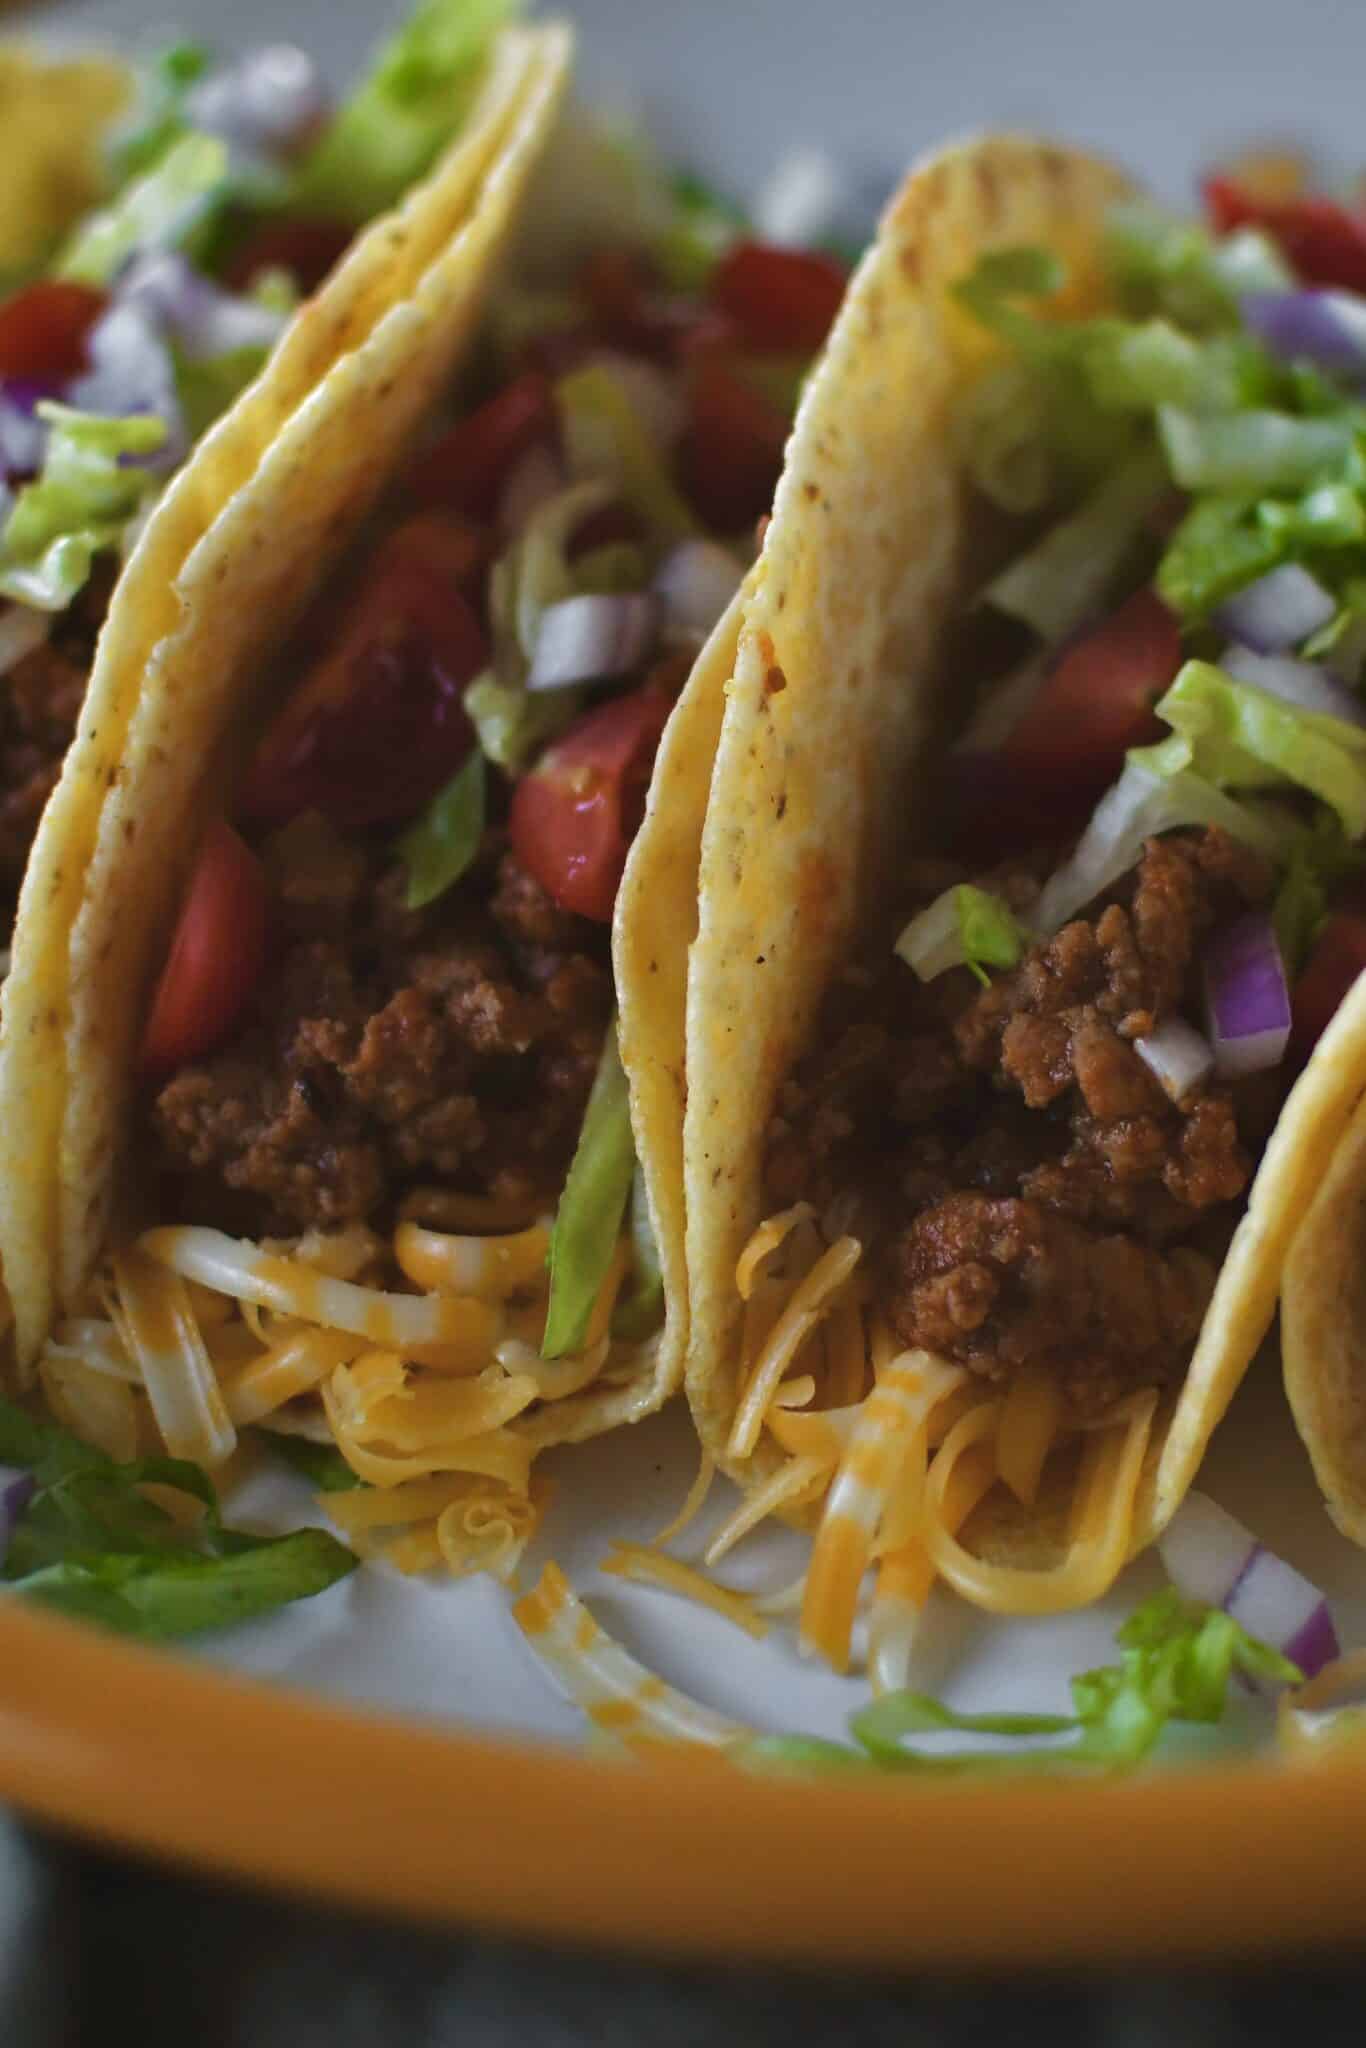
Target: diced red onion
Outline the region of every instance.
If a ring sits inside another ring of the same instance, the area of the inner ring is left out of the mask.
[[[1206,1039],[1181,1018],[1169,1018],[1152,1033],[1134,1040],[1134,1050],[1149,1068],[1172,1101],[1179,1103],[1208,1078],[1214,1067],[1214,1055]]]
[[[609,349],[597,349],[585,358],[585,363],[606,371],[619,383],[644,431],[657,449],[668,453],[681,438],[686,419],[686,403],[679,378],[637,357]]]
[[[327,101],[321,77],[312,59],[298,47],[282,44],[262,47],[197,83],[187,96],[186,111],[190,125],[254,153],[285,157],[309,140],[327,111]]]
[[[1329,622],[1337,610],[1336,601],[1300,563],[1284,563],[1238,591],[1215,614],[1215,624],[1237,642],[1261,655],[1275,654],[1297,646]]]
[[[288,322],[288,314],[253,297],[224,291],[192,266],[178,251],[159,251],[138,257],[121,273],[115,290],[118,303],[136,308],[159,333],[172,335],[191,359],[210,358],[249,348],[271,348]]]
[[[552,449],[543,443],[528,449],[511,470],[502,488],[498,512],[498,522],[501,534],[509,541],[518,539],[538,509],[565,491],[564,467]]]
[[[0,607],[0,675],[5,675],[22,660],[46,641],[52,623],[50,614],[22,605],[13,604]]]
[[[554,690],[628,674],[642,663],[652,647],[659,625],[659,602],[647,592],[619,595],[590,594],[576,596],[548,606],[542,615],[527,686],[531,690]]]
[[[653,589],[661,601],[668,626],[676,632],[706,638],[729,605],[743,578],[744,570],[733,554],[720,544],[705,540],[684,540],[665,558],[653,580]]]
[[[41,469],[46,447],[48,431],[46,423],[36,415],[36,407],[40,399],[60,397],[63,386],[56,380],[6,379],[0,386],[0,467],[9,481],[31,477]]]
[[[1310,1677],[1339,1655],[1338,1639],[1330,1611],[1319,1589],[1261,1544],[1237,1520],[1205,1495],[1192,1491],[1159,1539],[1158,1550],[1174,1585],[1183,1596],[1220,1608],[1250,1634],[1274,1646]]]
[[[36,1483],[33,1474],[26,1470],[10,1466],[0,1466],[0,1561],[2,1561],[15,1528],[34,1493]]]
[[[1215,933],[1206,952],[1204,966],[1209,1035],[1216,1070],[1222,1078],[1235,1078],[1275,1067],[1283,1057],[1291,1026],[1291,1008],[1283,961],[1269,913],[1253,909]]]
[[[86,347],[92,367],[69,387],[66,401],[77,409],[94,414],[117,417],[146,414],[160,418],[167,426],[167,440],[140,464],[157,474],[178,467],[188,449],[188,438],[180,410],[173,359],[153,315],[146,307],[116,299],[91,330]]]
[[[1228,675],[1263,690],[1304,711],[1333,717],[1357,727],[1366,726],[1366,706],[1352,690],[1321,666],[1284,654],[1261,654],[1243,646],[1231,646],[1223,651],[1219,664]]]
[[[1349,374],[1366,372],[1366,299],[1343,290],[1303,290],[1249,294],[1241,298],[1240,309],[1247,326],[1273,354],[1291,360],[1308,360],[1326,370]]]

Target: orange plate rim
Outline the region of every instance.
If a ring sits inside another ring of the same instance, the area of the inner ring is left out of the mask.
[[[644,1762],[498,1739],[348,1707],[117,1640],[12,1603],[0,1607],[0,1797],[53,1824],[201,1870],[373,1912],[510,1933],[704,1956],[888,1967],[1196,1959],[1355,1941],[1366,1931],[1366,1769],[1345,1752],[1299,1768],[1262,1763],[1167,1771],[1121,1781],[809,1780],[745,1774],[702,1753],[667,1752]]]

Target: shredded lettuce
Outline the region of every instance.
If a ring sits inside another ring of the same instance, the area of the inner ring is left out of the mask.
[[[664,227],[653,241],[653,253],[667,286],[681,293],[703,292],[720,259],[747,227],[745,215],[734,203],[692,172],[675,173],[667,182],[669,206]]]
[[[318,211],[361,222],[395,204],[415,181],[423,176],[471,111],[495,37],[520,11],[519,0],[420,0],[405,24],[379,51],[367,76],[338,110],[321,139],[299,169],[290,202],[303,211]]]
[[[56,611],[65,608],[87,580],[95,555],[118,545],[157,484],[147,471],[120,458],[152,455],[166,441],[166,423],[149,415],[112,418],[78,412],[54,402],[41,402],[37,412],[51,427],[41,475],[21,489],[0,535],[0,595],[38,609]]]
[[[467,687],[463,700],[464,708],[473,725],[484,757],[515,777],[547,742],[566,729],[583,705],[583,696],[576,690],[531,693],[519,684],[502,684],[492,670],[486,671]]]
[[[658,1327],[663,1318],[664,1288],[659,1252],[651,1221],[643,1171],[637,1164],[632,1183],[630,1205],[630,1225],[632,1249],[632,1273],[630,1287],[624,1291],[615,1308],[612,1324],[612,1334],[628,1341],[642,1341]]]
[[[1215,825],[1277,862],[1286,858],[1295,836],[1295,825],[1277,811],[1228,796],[1212,782],[1189,770],[1178,772],[1174,759],[1157,748],[1131,751],[1119,779],[1102,798],[1073,854],[1048,880],[1035,907],[1031,924],[1039,936],[1051,936],[1097,897],[1120,881],[1138,862],[1146,839],[1181,827]]]
[[[550,1294],[541,1354],[550,1360],[582,1347],[593,1309],[615,1251],[635,1169],[627,1081],[621,1064],[615,1016],[608,1030],[574,1156],[557,1211],[550,1247]]]
[[[457,772],[398,841],[397,849],[409,872],[405,903],[410,910],[420,909],[439,898],[461,878],[477,854],[484,830],[486,774],[483,754],[476,747]]]
[[[227,147],[220,139],[191,133],[179,141],[148,172],[128,186],[105,208],[92,215],[79,227],[57,259],[56,276],[103,288],[132,254],[176,247],[228,192],[229,164]]]
[[[1168,489],[1162,457],[1155,448],[1146,445],[1106,476],[1077,510],[1049,530],[1038,543],[1008,565],[983,591],[984,602],[1028,625],[1044,641],[1053,645],[1067,638],[1098,609],[1142,541],[1150,516]]]
[[[210,68],[211,58],[207,45],[182,39],[153,54],[139,81],[138,102],[131,116],[117,128],[110,140],[108,155],[111,170],[119,184],[152,169],[187,129],[185,101],[192,87],[202,79]]]
[[[604,365],[590,365],[561,379],[556,387],[557,404],[571,469],[580,476],[612,479],[654,536],[665,543],[696,535],[697,525],[639,417],[622,382]]]
[[[1130,302],[1140,309],[1158,311],[1196,331],[1237,323],[1239,298],[1251,292],[1292,289],[1296,281],[1271,240],[1252,229],[1219,240],[1194,223],[1176,219],[1145,203],[1133,202],[1113,207],[1107,221],[1107,247],[1112,274]]]
[[[318,1491],[324,1493],[355,1490],[367,1484],[352,1469],[335,1445],[320,1443],[304,1437],[259,1429],[257,1434],[270,1451]]]
[[[1328,480],[1338,480],[1355,454],[1354,422],[1346,418],[1326,417],[1302,418],[1280,412],[1248,408],[1231,415],[1199,416],[1164,404],[1158,408],[1158,429],[1173,477],[1184,489],[1225,494],[1258,496],[1279,492],[1298,492]]]
[[[187,1461],[155,1456],[125,1464],[0,1398],[0,1461],[30,1469],[37,1485],[12,1534],[0,1577],[16,1593],[55,1609],[149,1641],[170,1639],[241,1621],[325,1589],[355,1568],[358,1559],[332,1536],[314,1528],[279,1537],[255,1536],[223,1527],[213,1486],[201,1468]],[[196,1520],[179,1520],[145,1494],[148,1486],[169,1488],[200,1506]]]
[[[1129,755],[1163,776],[1178,776],[1190,769],[1224,790],[1268,788],[1288,783],[1308,791],[1333,808],[1348,839],[1358,840],[1366,833],[1366,730],[1324,713],[1307,711],[1249,683],[1232,678],[1208,662],[1187,661],[1154,710],[1173,730],[1172,738]]]
[[[851,1746],[805,1737],[758,1737],[735,1750],[737,1760],[760,1767],[860,1769],[944,1774],[1037,1771],[1112,1772],[1136,1768],[1152,1755],[1173,1723],[1212,1725],[1224,1718],[1234,1677],[1280,1685],[1301,1683],[1301,1671],[1267,1643],[1253,1637],[1219,1609],[1184,1601],[1171,1587],[1141,1605],[1117,1631],[1118,1660],[1072,1679],[1072,1714],[962,1714],[927,1694],[908,1691],[891,1693],[850,1716]],[[1025,1750],[928,1748],[909,1739],[946,1733],[1032,1739],[1036,1746]]]
[[[984,985],[988,982],[987,967],[1009,968],[1018,963],[1028,937],[1005,901],[990,892],[970,884],[951,886],[906,925],[895,943],[895,950],[924,983],[955,967],[966,965]]]

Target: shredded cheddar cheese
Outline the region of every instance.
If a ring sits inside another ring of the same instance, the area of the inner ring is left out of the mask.
[[[752,1596],[709,1579],[695,1567],[650,1547],[617,1539],[600,1567],[604,1573],[658,1586],[677,1593],[723,1616],[751,1635],[762,1638],[768,1628]]]
[[[697,1743],[720,1750],[748,1737],[749,1729],[690,1699],[641,1665],[607,1635],[572,1590],[559,1566],[548,1562],[534,1590],[516,1602],[512,1613],[532,1649],[596,1728],[633,1747],[652,1741]]]

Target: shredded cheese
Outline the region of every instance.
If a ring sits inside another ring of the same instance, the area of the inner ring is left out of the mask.
[[[801,1620],[802,1645],[823,1655],[838,1672],[847,1669],[852,1631],[862,1580],[872,1555],[873,1544],[898,1483],[912,1494],[917,1516],[925,1463],[925,1421],[935,1403],[962,1383],[962,1370],[915,1350],[889,1365],[863,1404],[850,1441],[831,1484],[812,1554]]]
[[[745,1535],[770,1515],[805,1504],[822,1492],[828,1482],[830,1465],[823,1457],[798,1457],[780,1469],[739,1503],[736,1509],[712,1539],[705,1553],[706,1564],[715,1565]]]
[[[527,1230],[500,1236],[454,1235],[425,1228],[413,1222],[401,1222],[395,1232],[394,1252],[399,1267],[418,1287],[454,1297],[469,1295],[489,1303],[502,1304],[518,1293],[544,1285],[552,1222],[545,1218]]]
[[[596,1728],[631,1746],[656,1741],[695,1743],[720,1750],[746,1738],[751,1731],[682,1694],[649,1671],[609,1637],[575,1595],[558,1565],[548,1562],[535,1589],[515,1603],[512,1613],[530,1646]]]
[[[236,1431],[225,1406],[182,1278],[159,1266],[133,1247],[114,1253],[111,1264],[117,1298],[120,1333],[130,1357],[136,1362],[161,1434],[171,1454],[211,1467],[224,1463],[236,1445]]]
[[[996,1440],[996,1466],[1001,1479],[1024,1505],[1033,1505],[1047,1455],[1057,1435],[1063,1408],[1062,1396],[1054,1377],[1039,1367],[1021,1371],[1007,1391],[1002,1405]]]
[[[731,1458],[747,1458],[755,1449],[767,1410],[788,1368],[795,1360],[805,1339],[834,1304],[835,1297],[858,1263],[862,1250],[859,1239],[844,1236],[824,1251],[793,1294],[774,1325],[752,1367],[738,1406],[727,1447]]]
[[[709,1493],[716,1469],[714,1461],[706,1451],[702,1451],[697,1471],[678,1513],[659,1531],[654,1540],[655,1547],[660,1548],[677,1537],[690,1525],[704,1505]]]
[[[709,1579],[695,1567],[649,1547],[617,1539],[600,1566],[600,1571],[640,1583],[655,1584],[711,1609],[755,1637],[762,1638],[768,1630],[752,1596]]]
[[[939,1574],[964,1597],[989,1611],[1022,1614],[1052,1613],[1089,1604],[1105,1592],[1127,1559],[1145,1451],[1157,1405],[1156,1394],[1142,1398],[1123,1422],[1086,1438],[1077,1502],[1081,1503],[1072,1542],[1062,1563],[1046,1571],[991,1564],[967,1551],[946,1527],[941,1510],[947,1484],[958,1456],[973,1444],[995,1436],[1001,1404],[991,1401],[959,1421],[936,1456],[929,1478],[930,1513],[926,1520],[927,1546]]]

